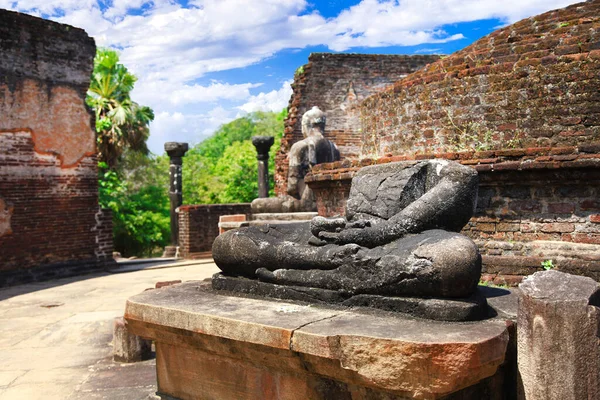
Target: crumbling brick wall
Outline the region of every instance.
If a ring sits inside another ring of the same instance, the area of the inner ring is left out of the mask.
[[[219,235],[219,217],[224,215],[245,214],[250,214],[251,210],[250,203],[240,203],[238,204],[220,204],[198,205],[183,205],[178,208],[179,234],[179,252],[182,258],[195,258],[199,253],[210,252],[215,238]]]
[[[75,273],[101,267],[114,262],[107,254],[110,250],[104,227],[111,226],[99,212],[98,199],[97,166],[93,118],[84,101],[89,82],[95,51],[95,43],[83,30],[25,15],[0,9],[0,149],[0,285],[22,281]]]
[[[298,70],[292,85],[293,93],[289,104],[283,140],[275,161],[276,167],[275,177],[276,193],[280,195],[285,194],[287,182],[288,164],[287,154],[292,145],[302,139],[301,126],[302,115],[312,107],[317,106],[326,113],[327,121],[325,132],[326,137],[337,144],[342,157],[353,157],[359,155],[361,147],[360,118],[360,102],[364,99],[429,63],[436,61],[440,57],[435,55],[420,55],[416,56],[396,55],[312,53],[309,58],[309,62]]]
[[[384,92],[372,96],[361,104],[363,137],[363,152],[375,155],[429,154],[463,150],[490,150],[494,149],[577,146],[600,141],[600,14],[600,1],[589,1],[526,19],[492,33],[462,50],[431,64],[398,82]]]

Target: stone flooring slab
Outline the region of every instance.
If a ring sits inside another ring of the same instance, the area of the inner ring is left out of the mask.
[[[151,360],[137,364],[120,364],[112,361],[112,330],[114,317],[123,315],[126,299],[155,286],[156,282],[176,280],[202,280],[219,271],[210,259],[161,265],[145,264],[141,268],[130,265],[116,273],[98,273],[0,289],[0,400],[68,399],[145,400],[152,397],[156,390],[155,360]]]

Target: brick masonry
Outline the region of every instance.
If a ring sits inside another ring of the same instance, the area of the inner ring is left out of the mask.
[[[600,1],[588,1],[526,19],[494,32],[460,51],[429,65],[399,81],[383,92],[372,96],[361,104],[363,143],[363,153],[382,158],[387,152],[395,155],[414,154],[428,154],[471,149],[487,150],[523,147],[574,147],[600,143]]]
[[[92,114],[87,108],[84,101],[95,54],[95,43],[83,30],[21,14],[0,10],[0,116],[0,236],[0,285],[67,275],[102,268],[113,263],[110,213],[99,211],[98,201],[97,166]]]
[[[285,122],[285,130],[280,150],[275,158],[276,168],[275,177],[276,193],[280,195],[285,194],[287,182],[288,152],[293,144],[302,139],[301,126],[302,115],[313,106],[317,106],[326,113],[327,119],[325,136],[337,144],[343,158],[357,156],[361,149],[360,116],[360,102],[369,96],[382,90],[386,87],[427,64],[437,60],[440,56],[428,55],[413,56],[399,55],[348,54],[314,53],[309,56],[309,61],[296,75],[292,85],[293,91],[288,108],[288,116]]]
[[[179,249],[180,255],[184,258],[194,258],[200,256],[200,253],[210,252],[215,238],[219,235],[218,223],[221,216],[240,214],[250,214],[251,210],[250,203],[241,203],[239,204],[221,204],[199,205],[183,205],[178,208],[179,218]]]

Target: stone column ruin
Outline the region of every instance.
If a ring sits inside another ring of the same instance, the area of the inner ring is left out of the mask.
[[[274,142],[274,137],[270,136],[252,136],[252,143],[255,147],[257,151],[258,169],[258,198],[264,198],[268,197],[269,187],[268,165],[269,151]]]
[[[525,279],[520,286],[517,329],[518,367],[523,386],[519,398],[529,400],[559,400],[600,399],[600,350],[599,341],[600,319],[600,285],[591,278],[571,275],[556,270],[538,272]]]
[[[169,173],[170,179],[169,195],[170,205],[171,245],[166,247],[163,257],[169,257],[176,256],[178,243],[178,235],[179,231],[178,222],[177,208],[182,205],[182,158],[188,150],[188,144],[180,142],[166,142],[164,147],[170,159]]]

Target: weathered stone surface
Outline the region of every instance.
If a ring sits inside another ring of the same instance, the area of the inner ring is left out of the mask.
[[[552,270],[537,272],[523,281],[520,286],[521,291],[518,314],[518,366],[523,386],[524,395],[527,400],[554,400],[600,399],[600,348],[599,344],[600,330],[600,284],[589,278],[571,275]]]
[[[257,158],[260,160],[267,160],[269,157],[269,151],[274,142],[274,137],[270,136],[253,136],[251,140],[257,152]]]
[[[154,339],[157,344],[157,365],[159,392],[182,399],[195,398],[212,398],[325,399],[329,398],[388,399],[412,398],[421,399],[438,399],[459,391],[495,374],[504,359],[509,336],[505,320],[493,320],[466,324],[454,324],[408,318],[386,317],[272,301],[223,296],[208,290],[209,284],[191,282],[158,290],[146,292],[128,299],[125,316],[133,333]]]
[[[412,297],[369,295],[364,294],[352,296],[350,294],[338,291],[309,287],[271,284],[241,277],[231,277],[216,273],[211,280],[213,289],[233,292],[268,298],[301,301],[312,303],[324,303],[335,304],[345,307],[365,307],[387,311],[398,312],[418,317],[442,321],[464,321],[483,320],[495,312],[489,309],[485,296],[480,291],[467,298],[460,299],[426,298]]]
[[[140,361],[150,359],[152,354],[151,349],[151,341],[142,338],[129,332],[128,330],[126,321],[121,317],[115,319],[113,333],[113,357],[115,361],[127,363]]]
[[[213,256],[218,266],[229,276],[239,275],[279,284],[338,290],[351,294],[369,294],[394,296],[468,297],[474,292],[481,272],[481,261],[476,245],[468,238],[459,234],[442,230],[459,231],[472,214],[476,196],[477,172],[457,163],[441,160],[429,161],[394,163],[363,168],[354,178],[347,208],[348,219],[314,217],[310,224],[276,225],[243,228],[225,233],[218,237],[213,244]]]

